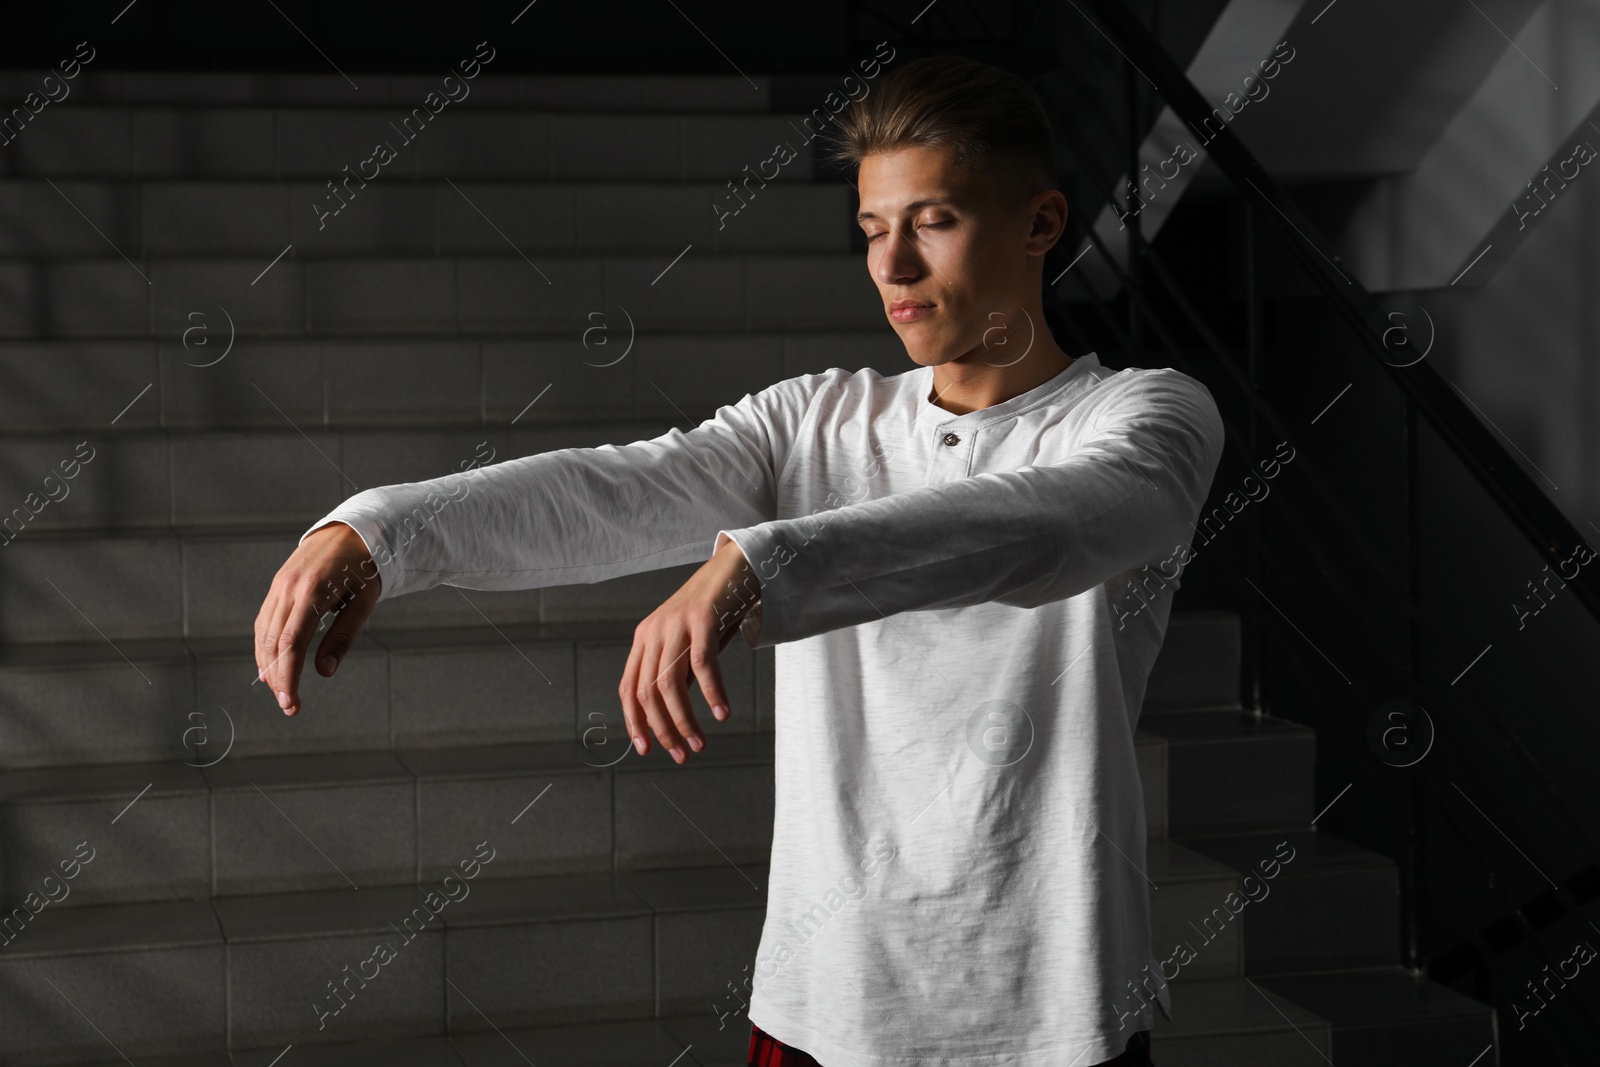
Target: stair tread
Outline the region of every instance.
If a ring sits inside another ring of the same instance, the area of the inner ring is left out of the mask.
[[[422,902],[426,892],[442,887],[443,877],[399,885],[259,893],[175,901],[93,904],[74,907],[45,906],[6,949],[8,955],[47,955],[172,947],[183,945],[254,942],[384,932]],[[442,906],[437,916],[444,929],[634,915],[658,915],[765,908],[769,871],[767,863],[689,865],[678,867],[504,877],[485,876],[493,860],[469,884],[465,895]],[[1147,846],[1149,876],[1161,887],[1208,880],[1232,885],[1235,873],[1166,841],[1152,839]]]
[[[200,769],[173,761],[143,763],[87,764],[64,767],[33,767],[0,771],[0,803],[13,804],[124,798],[131,801],[137,794],[144,798],[201,793],[207,792],[207,782]]]
[[[458,879],[446,892],[442,878],[413,885],[224,897],[213,899],[225,941],[236,943],[389,932],[418,908],[435,917],[426,927],[434,932],[448,929],[651,915],[656,910],[613,872],[596,872],[495,879],[482,875],[488,867],[480,867],[477,880]],[[426,907],[430,892],[435,908]]]
[[[531,622],[383,627],[380,612],[366,625],[359,639],[360,645],[402,652],[424,650],[504,646],[508,638],[515,644],[581,642],[612,643],[630,641],[638,620],[629,618],[556,620],[551,622]],[[139,638],[118,638],[115,649],[97,636],[75,641],[33,642],[0,642],[0,669],[20,669],[111,664],[171,662],[198,659],[253,657],[253,636],[246,634],[206,636]],[[1168,724],[1175,716],[1193,721],[1179,724],[1207,733],[1206,724],[1228,723],[1244,713],[1235,711],[1211,712],[1215,718],[1204,719],[1205,711],[1144,711],[1139,720],[1140,729],[1158,737],[1180,732]],[[1264,728],[1310,729],[1286,720],[1271,720]],[[1173,612],[1174,625],[1189,613]],[[303,532],[304,524],[282,529]],[[1160,731],[1146,728],[1151,722],[1160,726]]]
[[[237,1061],[224,1050],[167,1056],[141,1056],[138,1061],[139,1067],[234,1067]],[[66,1067],[126,1067],[129,1061],[125,1059],[78,1061]],[[390,1060],[399,1067],[433,1067],[429,1060]],[[461,1067],[462,1060],[441,1060],[436,1062],[441,1067]],[[449,1041],[443,1038],[426,1040]],[[270,1060],[261,1060],[264,1067]]]
[[[167,901],[59,907],[49,904],[27,921],[4,947],[5,956],[14,959],[128,951],[142,951],[221,944],[222,930],[210,900]]]
[[[1186,744],[1230,742],[1248,738],[1267,737],[1279,738],[1294,737],[1314,738],[1315,730],[1302,724],[1268,714],[1258,716],[1246,710],[1221,710],[1155,711],[1142,713],[1138,721],[1140,729],[1165,739],[1169,744]]]
[[[293,1063],[298,1067],[472,1067],[459,1053],[450,1037],[435,1036],[363,1041],[322,1046],[301,1044],[295,1046]],[[230,1064],[234,1067],[270,1067],[286,1049],[279,1047],[234,1052],[231,1060],[197,1061],[192,1067],[207,1067],[209,1063]],[[171,1067],[190,1067],[185,1064],[175,1064]]]
[[[703,866],[618,871],[618,877],[657,912],[683,912],[721,910],[740,907],[765,908],[767,887],[769,883],[769,864],[754,864]]]
[[[1280,993],[1265,992],[1245,978],[1230,977],[1171,984],[1173,1017],[1170,1022],[1157,1013],[1152,1035],[1152,1042],[1205,1035],[1274,1032],[1295,1029],[1305,1035],[1322,1031],[1325,1047],[1327,1022]]]
[[[598,769],[589,752],[575,742],[560,741],[445,748],[400,750],[397,754],[419,779],[465,778],[561,771],[583,772]],[[684,765],[676,765],[655,740],[647,756],[639,757],[637,753],[612,765],[618,772],[649,772],[666,769],[685,770],[698,766],[708,768],[773,763],[774,735],[764,732],[722,733],[710,736],[703,752],[691,754]]]
[[[463,251],[428,254],[413,252],[352,252],[339,250],[318,256],[296,256],[296,262],[307,261],[319,268],[353,265],[371,265],[393,270],[415,265],[439,265],[453,262],[503,264],[526,263],[516,252]],[[769,252],[735,247],[706,249],[696,255],[700,260],[733,261],[830,260],[859,270],[860,255],[846,249],[832,250],[797,248]],[[225,252],[214,254],[148,254],[132,257],[137,262],[175,268],[192,266],[210,271],[230,266],[259,272],[262,265],[258,255]],[[660,251],[652,248],[599,248],[592,251],[541,248],[541,261],[551,263],[594,261],[628,262],[659,267]],[[41,260],[25,255],[0,255],[0,266],[98,264],[122,264],[125,271],[127,262],[114,252],[98,253],[67,255]],[[789,327],[764,326],[750,332],[741,327],[731,331],[738,334],[791,332]],[[444,334],[442,330],[397,333],[410,340],[430,332]],[[678,328],[675,333],[709,333],[713,330]],[[834,327],[816,332],[866,332]],[[98,334],[84,340],[104,341],[108,335]],[[331,334],[347,340],[353,335],[347,332]],[[302,331],[292,336],[302,339],[313,334]],[[370,334],[363,328],[356,337],[367,338]],[[11,341],[27,340],[12,335]],[[540,331],[555,336],[558,331]]]
[[[422,889],[415,885],[335,889],[212,898],[209,902],[218,918],[220,939],[229,943],[252,943],[303,938],[318,935],[333,936],[390,932],[390,923],[399,921],[421,903]]]
[[[231,757],[203,768],[170,760],[123,763],[97,763],[0,769],[0,805],[130,797],[149,786],[143,797],[248,790],[256,787],[307,788],[362,784],[586,772],[603,767],[592,759],[593,753],[574,740],[497,743],[464,746],[307,752]],[[710,737],[704,751],[693,754],[683,766],[675,764],[655,740],[646,756],[604,765],[628,772],[773,763],[775,734],[765,730],[717,732]],[[1161,738],[1136,733],[1136,748],[1160,746]]]
[[[323,752],[224,759],[201,770],[211,792],[247,791],[258,788],[335,787],[350,785],[372,785],[413,781],[417,775],[393,753],[384,751]]]
[[[1431,1019],[1492,1016],[1495,1009],[1427,977],[1414,977],[1402,966],[1298,974],[1263,976],[1254,981],[1313,1011],[1336,1026],[1377,1025]]]
[[[683,339],[710,336],[722,338],[732,333],[745,340],[782,337],[823,338],[844,337],[884,339],[881,327],[758,327],[733,331],[684,328],[668,322],[651,330],[652,338]],[[338,332],[308,332],[293,337],[273,338],[273,344],[309,346],[325,344],[345,346],[399,343],[423,344],[461,340],[460,332],[435,330],[421,327],[389,333],[382,330],[362,331],[359,336]],[[0,355],[19,354],[41,347],[59,348],[65,351],[101,349],[126,343],[153,344],[154,340],[146,334],[125,335],[97,334],[91,337],[0,337]],[[506,329],[473,331],[473,338],[493,342],[563,341],[574,344],[571,332],[554,329]],[[94,422],[94,428],[105,429],[102,423]],[[1103,346],[1097,351],[1104,353],[1110,350]],[[367,257],[375,261],[381,257]]]
[[[414,440],[458,434],[498,434],[506,428],[496,420],[487,420],[474,416],[434,419],[420,426],[406,416],[394,415],[387,421],[366,420],[294,425],[280,419],[276,424],[211,426],[133,426],[115,431],[119,441],[132,441],[142,438],[169,438],[177,441],[236,444],[302,438],[302,433],[318,436],[345,435],[401,435]],[[587,414],[557,421],[523,422],[515,430],[525,438],[537,432],[547,435],[565,430],[594,431],[595,427],[631,428],[665,421],[681,426],[684,418],[663,402],[659,411],[639,414],[630,410],[607,417]],[[14,446],[40,441],[66,441],[81,437],[85,431],[66,430],[11,430],[0,434],[0,440]]]
[[[1262,858],[1272,856],[1274,846],[1286,840],[1294,851],[1294,858],[1282,865],[1282,873],[1296,876],[1361,868],[1394,867],[1396,862],[1389,857],[1333,836],[1316,828],[1264,832],[1252,832],[1199,836],[1180,836],[1177,841],[1189,849],[1242,873],[1251,872]]]
[[[48,669],[62,667],[92,667],[105,664],[160,663],[253,656],[253,636],[233,635],[118,639],[114,648],[98,637],[76,641],[24,643],[0,642],[0,669]],[[605,619],[475,625],[384,628],[374,618],[362,632],[359,644],[392,651],[406,651],[503,646],[508,638],[515,643],[615,642],[632,636],[637,620]]]
[[[576,1067],[627,1064],[656,1067],[669,1062],[717,1067],[742,1064],[751,1026],[743,1014],[720,1021],[709,1012],[655,1019],[629,1019],[440,1036],[296,1046],[296,1062],[311,1067],[431,1067],[449,1065],[472,1067],[529,1062],[558,1062]],[[1152,1037],[1157,1048],[1171,1040],[1210,1036],[1295,1032],[1319,1050],[1329,1045],[1329,1021],[1307,1010],[1285,993],[1242,979],[1211,979],[1175,987],[1173,1022],[1157,1017]],[[282,1047],[234,1052],[231,1062],[225,1052],[140,1060],[156,1067],[206,1067],[231,1064],[266,1067]],[[1453,1014],[1479,1016],[1493,1009],[1471,1001],[1479,1011]],[[77,1067],[111,1067],[112,1061],[97,1061]],[[1380,984],[1385,984],[1383,975],[1368,974]],[[1419,990],[1436,984],[1422,980]]]
[[[685,100],[698,101],[706,114],[769,113],[773,86],[795,81],[794,77],[726,74],[543,74],[496,72],[493,78],[475,85],[471,91],[472,108],[532,108],[560,103],[560,114],[572,111],[574,101],[606,102],[628,101],[629,111],[670,111],[674,116],[686,112]],[[186,71],[138,70],[111,72],[85,70],[74,91],[87,104],[121,109],[137,107],[179,110],[230,110],[242,107],[308,108],[336,101],[354,111],[347,82],[338,74],[267,70]],[[427,75],[368,72],[363,72],[360,103],[370,110],[415,102],[419,87],[434,88],[439,79]],[[0,80],[12,96],[34,88],[23,75],[7,73]],[[744,91],[751,83],[758,87],[754,93]]]
[[[530,117],[551,116],[587,123],[616,119],[620,122],[657,121],[665,123],[676,122],[685,117],[760,123],[788,119],[801,120],[809,117],[805,112],[768,111],[762,98],[760,111],[755,108],[699,112],[674,109],[663,111],[641,108],[630,110],[565,110],[534,104],[505,104],[493,108],[465,106],[458,114],[472,113],[473,117],[524,121]],[[149,115],[223,113],[229,116],[282,113],[299,115],[313,113],[320,117],[358,117],[369,122],[379,117],[374,111],[381,107],[420,103],[409,96],[393,100],[374,99],[369,106],[310,106],[302,102],[277,104],[188,102],[181,104],[126,102],[80,102],[73,110],[84,114]],[[410,84],[427,85],[425,79]],[[746,84],[742,79],[734,78],[742,86]]]
[[[1238,872],[1231,867],[1188,847],[1184,842],[1161,838],[1149,838],[1147,842],[1147,874],[1151,880],[1161,885],[1167,885],[1190,882],[1222,881],[1232,885]]]
[[[195,794],[252,790],[256,788],[332,788],[349,785],[589,772],[601,768],[575,740],[387,750],[361,750],[232,757],[203,768],[168,761],[19,768],[0,771],[0,804],[15,804]],[[612,765],[622,773],[772,764],[774,737],[766,731],[720,732],[709,738],[707,748],[679,766],[655,742],[648,755]]]

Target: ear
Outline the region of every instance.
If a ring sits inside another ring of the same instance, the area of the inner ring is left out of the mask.
[[[1068,208],[1064,195],[1056,188],[1037,195],[1030,201],[1032,211],[1032,223],[1027,250],[1029,254],[1043,255],[1057,243],[1065,232],[1068,215]]]

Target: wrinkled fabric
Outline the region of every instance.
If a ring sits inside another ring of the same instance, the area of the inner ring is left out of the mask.
[[[385,599],[444,583],[473,589],[516,589],[588,582],[703,560],[730,538],[760,575],[760,614],[742,629],[748,645],[775,648],[775,815],[766,918],[749,985],[751,1023],[833,1067],[1055,1067],[1111,1060],[1171,1002],[1151,946],[1144,804],[1133,733],[1199,513],[1220,460],[1224,428],[1204,385],[1172,369],[1107,369],[1091,352],[1036,388],[988,408],[956,416],[934,404],[931,367],[893,375],[838,369],[787,379],[724,407],[695,429],[622,445],[558,450],[422,482],[365,490],[318,522],[347,521],[373,551]]]

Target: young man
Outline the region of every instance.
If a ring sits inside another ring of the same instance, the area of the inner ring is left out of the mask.
[[[706,743],[687,702],[691,676],[721,720],[729,712],[716,657],[738,628],[752,647],[776,647],[775,817],[767,914],[753,975],[751,1062],[860,1067],[1145,1064],[1154,1004],[1170,1019],[1170,999],[1151,948],[1144,809],[1133,738],[1148,673],[1164,636],[1178,569],[1220,457],[1224,431],[1209,391],[1175,370],[1108,370],[1091,354],[1067,357],[1042,325],[1042,261],[1065,227],[1048,122],[1036,97],[1020,79],[971,61],[939,56],[906,65],[842,114],[838,157],[859,164],[860,224],[868,236],[867,269],[915,368],[894,376],[836,369],[777,382],[692,429],[641,442],[543,453],[440,479],[360,492],[312,527],[273,583],[257,621],[257,662],[289,715],[299,711],[298,673],[320,613],[342,608],[317,654],[319,672],[330,676],[377,601],[443,583],[485,590],[580,584],[706,558],[694,577],[638,626],[618,696],[640,755],[655,737],[681,763]],[[354,568],[369,580],[334,590]]]

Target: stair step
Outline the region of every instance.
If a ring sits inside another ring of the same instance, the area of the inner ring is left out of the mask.
[[[0,555],[0,642],[26,643],[169,638],[193,635],[240,636],[251,634],[262,598],[305,527],[298,524],[275,533],[185,530],[155,532],[59,531],[47,537],[17,537]],[[483,625],[487,618],[494,625],[642,619],[678,590],[699,565],[693,563],[616,577],[602,582],[510,591],[464,591],[442,586],[387,601],[372,621],[373,630]]]
[[[109,642],[78,618],[77,641],[0,644],[0,768],[145,762],[214,763],[221,759],[301,753],[574,740],[588,748],[590,761],[602,765],[619,757],[621,710],[616,693],[639,616],[542,624],[488,623],[470,608],[477,603],[492,619],[505,620],[504,594],[435,590],[387,602],[376,612],[335,676],[328,680],[309,667],[300,674],[305,713],[286,718],[256,675],[252,636],[135,639],[113,633]],[[733,708],[727,723],[710,718],[697,686],[689,690],[699,724],[713,734],[773,730],[775,652],[733,641],[718,659]],[[409,625],[401,608],[415,596],[469,616],[460,627]],[[1137,748],[1146,785],[1166,780],[1165,746],[1141,726]],[[1177,612],[1155,669],[1170,656],[1187,665],[1187,641],[1205,638],[1207,626],[1183,626]],[[1147,818],[1165,836],[1166,801],[1146,788]],[[105,631],[109,614],[68,587],[73,598]],[[1177,668],[1170,675],[1171,692],[1181,691],[1184,675]],[[676,587],[670,579],[655,588],[664,600]],[[240,617],[252,620],[256,607],[240,601]],[[277,545],[280,559],[293,540],[287,534]],[[251,576],[264,590],[271,570]],[[72,607],[46,584],[42,591]],[[1208,674],[1194,683],[1203,696]]]
[[[704,252],[781,251],[848,253],[852,245],[854,193],[848,185],[753,180],[730,191],[725,180],[630,182],[551,182],[414,179],[344,183],[345,174],[333,173],[304,181],[71,180],[49,183],[27,179],[0,179],[0,214],[15,221],[0,234],[0,259],[53,260],[104,256],[108,242],[128,257],[261,256],[263,264],[293,242],[297,260],[345,256],[417,256],[499,254],[514,249],[532,258],[552,253],[651,252],[675,255],[691,243]]]
[[[679,767],[657,746],[646,757],[622,757],[608,768],[576,742],[227,759],[204,769],[169,763],[13,770],[0,775],[6,903],[18,904],[83,841],[96,853],[65,902],[83,904],[402,884],[444,876],[464,841],[506,842],[491,878],[724,861],[757,862],[770,855],[773,793],[772,735],[734,732],[710,719],[708,748]]]
[[[18,904],[83,841],[102,858],[64,900],[67,905],[397,884],[444,873],[460,840],[517,840],[491,877],[624,868],[653,868],[728,860],[756,863],[771,852],[774,735],[733,719],[721,724],[701,711],[708,747],[679,766],[657,745],[643,758],[624,745],[619,722],[605,722],[615,741],[502,743],[467,747],[216,758],[205,768],[173,762],[40,767],[0,772],[0,843],[7,858],[0,900]],[[1157,771],[1140,771],[1148,807],[1159,812],[1165,783]],[[1159,766],[1160,740],[1141,736],[1136,742],[1142,767]],[[1153,818],[1148,832],[1159,839],[1162,826]]]
[[[1198,936],[1190,923],[1202,921],[1238,889],[1239,873],[1175,841],[1152,839],[1147,842],[1147,869],[1149,878],[1159,888],[1151,893],[1151,946],[1159,961],[1169,957],[1172,947],[1182,942],[1192,945],[1193,955],[1176,967],[1170,983],[1182,983],[1243,975],[1243,940],[1239,923],[1218,924],[1208,941]]]
[[[1278,986],[1282,980],[1253,984],[1241,979],[1221,979],[1174,987],[1174,1022],[1158,1018],[1152,1034],[1152,1057],[1164,1067],[1206,1067],[1235,1063],[1272,1064],[1276,1067],[1324,1067],[1329,1062],[1383,1066],[1438,1062],[1468,1062],[1493,1041],[1485,1005],[1461,1005],[1457,1014],[1434,983],[1420,982],[1415,1000],[1433,1022],[1391,1022],[1382,1036],[1410,1042],[1403,1045],[1362,1044],[1349,1027],[1323,1019]],[[719,1024],[709,1013],[517,1029],[473,1034],[295,1047],[296,1063],[317,1067],[510,1067],[528,1062],[590,1067],[658,1067],[673,1063],[703,1067],[743,1067],[750,1034],[747,1019]],[[231,1062],[223,1052],[205,1056],[139,1060],[150,1067],[225,1067]],[[232,1064],[268,1067],[281,1047],[234,1053]],[[1374,979],[1402,990],[1387,974],[1327,977],[1335,984]],[[96,1061],[91,1067],[111,1067],[119,1061]],[[1487,1067],[1500,1061],[1494,1056],[1477,1061]],[[1418,1036],[1394,1032],[1403,1026]]]
[[[11,1003],[34,1005],[28,1022],[0,1033],[0,1054],[8,1062],[70,1062],[102,1055],[101,1039],[43,979],[50,979],[128,1055],[163,1055],[221,1047],[228,1018],[233,1048],[304,1046],[377,1038],[459,1034],[577,1021],[599,1022],[648,1016],[661,996],[685,1000],[685,1010],[703,1011],[716,990],[741,974],[735,961],[754,953],[766,902],[730,867],[700,873],[702,895],[713,899],[716,881],[739,884],[727,906],[651,904],[610,872],[521,879],[458,879],[447,891],[442,882],[150,904],[127,904],[42,912],[0,955],[0,989]],[[693,981],[704,994],[691,1002],[676,983]],[[529,966],[536,959],[561,960],[560,966]],[[765,868],[747,870],[764,887]],[[486,875],[501,856],[479,869]]]
[[[1400,893],[1398,868],[1392,859],[1314,829],[1182,838],[1181,845],[1251,878],[1241,885],[1243,946],[1244,971],[1253,976],[1284,972],[1399,965]],[[1289,859],[1281,862],[1280,845],[1287,845]]]
[[[650,330],[852,330],[884,326],[881,300],[859,257],[848,254],[745,254],[704,251],[682,254],[545,254],[532,261],[508,248],[503,255],[301,260],[290,254],[274,264],[270,256],[125,260],[119,257],[41,262],[0,261],[0,338],[129,337],[181,338],[196,310],[221,318],[216,309],[226,308],[241,336],[286,337],[333,334],[560,331],[576,337],[596,323],[588,314],[625,308],[636,326]]]
[[[1369,1064],[1373,1067],[1408,1067],[1420,1063],[1476,1063],[1482,1067],[1497,1067],[1500,1055],[1495,1050],[1497,1029],[1494,1009],[1430,979],[1414,977],[1401,966],[1322,973],[1261,977],[1258,984],[1327,1020],[1332,1033],[1328,1053],[1332,1062]]]
[[[1314,814],[1315,732],[1306,726],[1273,716],[1233,710],[1142,713],[1139,728],[1165,740],[1168,751],[1168,833],[1175,838],[1240,831],[1305,828]]]
[[[766,906],[766,864],[735,865],[720,857],[710,866],[533,877],[489,877],[510,855],[506,836],[472,879],[458,878],[446,896],[442,877],[407,885],[45,910],[0,955],[0,991],[61,974],[76,980],[72,999],[125,1049],[158,1054],[179,1051],[157,1025],[138,1029],[107,977],[89,983],[86,976],[145,965],[166,976],[154,995],[172,999],[171,1011],[145,1001],[145,1011],[164,1018],[186,1003],[202,1018],[230,1018],[234,1048],[319,1045],[331,1041],[449,1032],[453,1035],[563,1022],[682,1015],[702,1037],[749,1031],[744,1010],[728,991],[739,988],[758,944]],[[1191,900],[1216,898],[1235,879],[1232,872],[1168,842],[1151,841],[1148,866],[1162,888],[1155,898],[1157,926],[1173,924]],[[1219,973],[1237,978],[1238,950],[1222,951],[1220,942],[1172,984],[1208,987]],[[40,997],[39,1033],[84,1033],[85,1045],[70,1050],[78,1058],[95,1055],[91,1030],[64,1026],[72,1009]],[[33,1029],[0,1035],[0,1052],[37,1057]],[[388,938],[394,958],[365,968],[379,938]],[[485,854],[459,837],[457,860]],[[567,961],[561,968],[528,966],[535,958]],[[344,992],[335,1000],[329,981]]]
[[[865,330],[723,333],[650,331],[647,343],[636,343],[620,308],[586,320],[582,328],[553,334],[384,336],[253,339],[224,355],[230,335],[221,310],[194,304],[187,347],[182,330],[161,339],[0,341],[0,427],[5,434],[66,435],[73,429],[124,440],[129,431],[166,427],[173,430],[302,429],[309,433],[369,426],[398,430],[445,424],[521,431],[544,424],[662,415],[680,427],[779,380],[836,367],[872,368],[887,376],[914,369],[896,335],[881,323]],[[94,383],[94,397],[85,396],[85,383]]]
[[[348,1042],[325,1046],[295,1046],[293,1054],[295,1067],[472,1067],[457,1051],[455,1043],[446,1036],[406,1038],[382,1038],[370,1041]],[[238,1051],[229,1059],[212,1060],[219,1067],[274,1067],[288,1047]],[[196,1061],[192,1067],[208,1067],[208,1061]],[[172,1067],[189,1067],[181,1063]],[[117,1067],[109,1063],[104,1067]]]
[[[304,108],[320,106],[365,106],[381,112],[401,105],[412,106],[441,84],[443,76],[363,72],[358,100],[342,75],[267,71],[98,71],[86,68],[73,83],[70,96],[79,104],[139,106],[160,105],[201,110],[229,106],[269,105]],[[464,107],[501,107],[582,112],[769,112],[774,92],[802,79],[791,77],[677,74],[667,75],[544,75],[497,72],[492,63],[481,69],[494,77],[469,80],[469,96],[456,103]],[[0,73],[0,91],[6,99],[22,97],[38,88],[26,74]]]
[[[729,182],[757,173],[773,182],[810,182],[815,174],[815,119],[809,129],[802,114],[680,114],[580,112],[568,113],[522,108],[475,108],[450,104],[431,119],[400,128],[437,80],[390,111],[342,107],[190,107],[78,105],[50,109],[49,119],[25,126],[0,155],[0,172],[7,176],[66,178],[229,178],[337,180],[364,171],[373,187],[409,178],[506,178],[557,181],[638,180]],[[380,142],[394,153],[387,163],[366,165]],[[780,166],[774,155],[777,144],[788,144],[794,156]]]
[[[1227,1064],[1270,1064],[1274,1067],[1327,1067],[1330,1039],[1329,1024],[1293,1001],[1244,978],[1224,978],[1192,983],[1173,983],[1170,990],[1173,1019],[1169,1022],[1157,1012],[1151,1033],[1152,1059],[1163,1067],[1212,1067]]]
[[[223,991],[227,967],[219,925],[208,901],[193,901],[72,909],[44,908],[0,954],[0,997],[8,1006],[8,1024],[0,1033],[0,1059],[17,1064],[58,1064],[107,1057],[114,1047],[123,1056],[169,1055],[219,1049],[227,1044]],[[92,864],[77,877],[92,877]]]
[[[476,881],[465,880],[426,903],[428,884],[44,911],[0,956],[0,989],[37,989],[48,976],[97,1019],[111,1019],[121,1046],[156,1053],[178,1051],[118,1004],[112,977],[137,977],[140,965],[158,969],[175,1011],[221,1019],[223,989],[230,990],[234,1046],[280,1052],[286,1043],[331,1056],[326,1041],[448,1032],[466,1063],[493,1053],[486,1035],[588,1020],[581,1033],[592,1048],[622,1047],[650,1027],[621,1023],[653,1012],[682,1017],[660,1021],[684,1045],[699,1045],[698,1063],[738,1063],[749,1022],[732,996],[757,945],[765,909],[767,870],[762,863],[735,866],[720,858],[711,866],[502,879],[485,877],[502,858],[499,847]],[[1492,1009],[1392,967],[1243,979],[1237,973],[1239,941],[1225,935],[1200,951],[1170,983],[1175,1021],[1156,1020],[1155,1051],[1163,1064],[1239,1062],[1309,1063],[1340,1052],[1351,1062],[1397,1064],[1427,1061],[1426,1041],[1477,1054],[1490,1039]],[[1175,842],[1151,841],[1147,867],[1161,890],[1153,896],[1156,944],[1201,902],[1215,900],[1237,881],[1237,873]],[[374,935],[391,935],[396,961],[424,961],[398,982],[368,974],[364,987],[342,969],[373,955]],[[306,1009],[335,977],[344,981],[348,1004],[335,1015]],[[40,1032],[58,1033],[77,1016],[39,997]],[[19,1055],[36,1056],[25,1026],[9,1038]],[[563,1035],[559,1028],[526,1031],[534,1049]],[[527,965],[536,957],[580,962],[557,972]],[[96,1056],[88,1029],[83,1046],[51,1046]],[[422,1043],[417,1054],[443,1055],[443,1047]],[[1259,912],[1244,912],[1244,930]]]
[[[1239,708],[1241,640],[1239,616],[1230,611],[1174,611],[1170,616],[1164,643],[1147,681],[1142,715],[1169,711],[1235,709]]]
[[[609,422],[516,427],[471,425],[327,431],[280,422],[280,427],[219,432],[139,430],[108,440],[104,434],[17,437],[6,441],[0,466],[0,499],[17,500],[17,510],[0,518],[5,523],[0,538],[36,540],[49,531],[132,532],[177,528],[197,531],[298,525],[297,534],[361,489],[460,474],[475,467],[550,451],[649,440],[684,426],[683,418],[670,410],[635,419],[632,401],[619,401]],[[77,473],[69,480],[56,471],[63,461]],[[260,472],[245,480],[238,476],[246,468]]]

